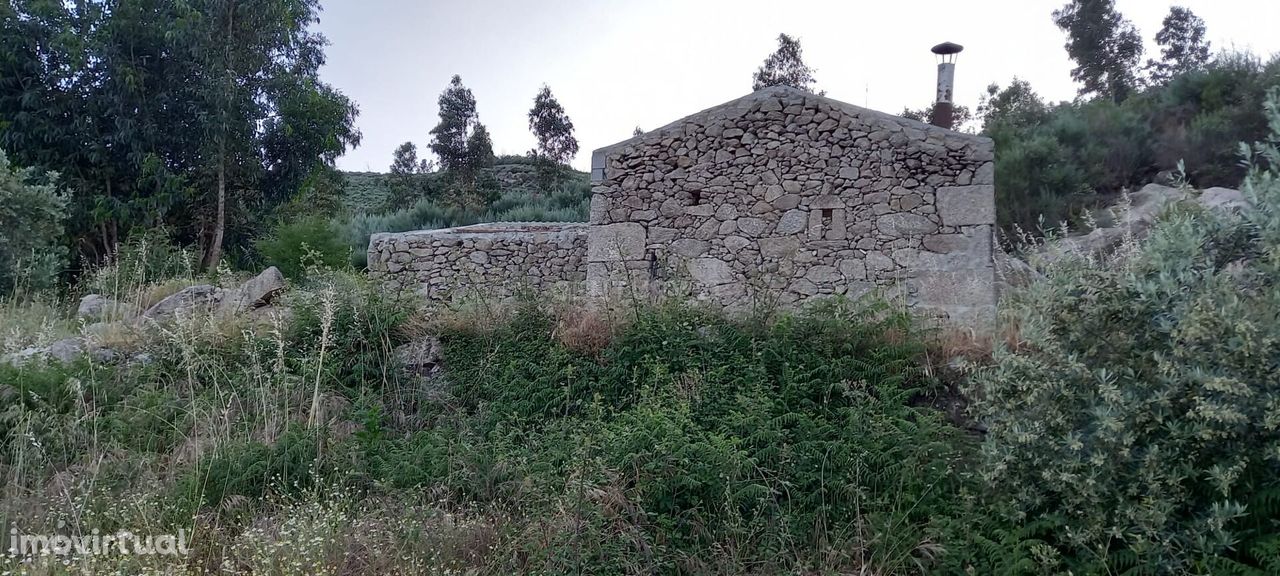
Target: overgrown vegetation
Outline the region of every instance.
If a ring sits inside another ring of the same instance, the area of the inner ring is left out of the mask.
[[[29,533],[56,530],[73,534],[140,526],[198,534],[187,568],[231,572],[381,573],[385,570],[580,573],[694,572],[721,573],[873,569],[878,573],[914,573],[937,565],[957,503],[970,442],[934,409],[916,406],[938,386],[921,368],[922,347],[905,314],[842,303],[769,322],[731,319],[684,306],[633,310],[620,321],[569,308],[553,314],[530,303],[503,317],[437,318],[429,327],[441,335],[449,383],[416,381],[393,361],[392,349],[423,332],[411,303],[386,299],[357,278],[314,270],[287,299],[293,314],[262,323],[195,316],[127,344],[147,362],[0,365],[0,388],[12,399],[0,421],[0,470],[7,482],[0,519]],[[165,557],[84,557],[85,567],[154,570]],[[378,558],[381,550],[397,550],[394,560]],[[362,558],[354,568],[343,557]]]
[[[0,556],[3,573],[438,574],[1261,574],[1280,574],[1280,196],[1280,58],[1209,52],[1202,21],[1187,9],[1172,9],[1156,39],[1163,53],[1140,70],[1141,37],[1108,0],[1073,0],[1053,15],[1067,36],[1083,98],[1073,103],[1046,104],[1025,81],[991,89],[975,116],[996,143],[1000,223],[1030,231],[1075,219],[1101,199],[1152,180],[1241,187],[1251,205],[1235,213],[1174,205],[1141,242],[1130,237],[1114,255],[1031,260],[1039,276],[1004,299],[1001,343],[964,363],[902,310],[873,301],[830,300],[805,310],[736,318],[690,305],[588,307],[576,302],[471,302],[452,310],[423,310],[416,301],[382,293],[359,273],[370,234],[495,221],[586,220],[591,190],[586,175],[563,169],[577,147],[567,114],[546,88],[528,118],[541,148],[533,155],[495,158],[470,92],[456,76],[444,93],[433,145],[441,171],[408,142],[395,152],[391,175],[338,173],[333,158],[356,141],[354,104],[315,77],[323,58],[312,0],[247,3],[17,2],[0,7],[0,137],[22,166],[0,156],[0,521],[24,534],[187,533],[190,555]],[[191,285],[238,286],[248,267],[269,264],[285,270],[290,286],[271,306],[232,316],[196,309],[160,323],[134,320],[148,306]],[[754,81],[813,86],[797,40],[784,35]],[[89,352],[61,362],[40,349],[79,336]],[[90,292],[113,301],[93,317],[77,318],[74,300]]]
[[[224,252],[245,264],[244,251],[259,229],[317,173],[331,168],[336,157],[359,142],[355,103],[319,79],[326,39],[313,29],[320,9],[316,0],[147,2],[14,0],[0,5],[0,144],[19,166],[58,172],[71,209],[62,244],[71,250],[77,270],[106,262],[133,231],[166,225],[182,243],[198,245],[204,268],[215,268]]]
[[[40,183],[33,169],[16,169],[10,165],[7,155],[0,149],[0,295],[11,293],[21,288],[25,291],[38,291],[51,288],[66,265],[66,251],[61,242],[67,213],[67,199],[55,188],[57,174],[49,174],[40,179],[48,182]]]
[[[1177,208],[1166,214],[1145,243],[1101,261],[1070,259],[1045,267],[1046,278],[1007,300],[1005,310],[1018,334],[972,382],[976,416],[989,427],[984,447],[983,480],[995,496],[994,507],[1018,527],[1019,538],[1035,540],[1039,569],[1053,572],[1128,574],[1270,574],[1280,566],[1280,381],[1275,378],[1280,355],[1280,100],[1278,89],[1268,102],[1270,141],[1244,150],[1252,161],[1243,189],[1253,206],[1238,213]]]
[[[556,188],[549,192],[540,192],[532,185],[535,170],[528,170],[529,178],[523,186],[513,179],[501,187],[505,190],[485,206],[477,207],[460,206],[443,201],[432,195],[421,196],[403,208],[381,212],[359,213],[335,223],[351,252],[352,264],[358,269],[365,265],[369,238],[373,233],[426,230],[486,222],[508,221],[585,222],[588,216],[590,200],[590,187],[585,174],[575,172],[560,180]],[[422,179],[425,188],[430,189],[435,185],[431,174]]]
[[[1064,222],[1079,225],[1085,211],[1114,198],[1125,188],[1135,189],[1153,181],[1169,183],[1168,174],[1174,172],[1182,161],[1189,182],[1198,187],[1236,187],[1245,173],[1237,157],[1237,143],[1258,141],[1268,133],[1262,106],[1267,90],[1280,85],[1280,56],[1264,61],[1245,53],[1223,53],[1205,66],[1175,76],[1165,84],[1154,85],[1118,103],[1110,99],[1053,104],[1045,103],[1026,82],[1016,79],[1003,89],[993,85],[978,112],[983,119],[982,132],[995,140],[997,209],[1000,226],[1010,233],[1015,226],[1037,235]]]

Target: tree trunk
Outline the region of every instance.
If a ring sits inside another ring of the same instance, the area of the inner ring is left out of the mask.
[[[220,140],[219,145],[219,160],[217,176],[217,195],[216,210],[213,233],[206,252],[202,269],[207,270],[216,268],[220,260],[225,226],[225,203],[226,197],[225,190],[226,186],[225,177],[225,144]]]
[[[213,234],[205,254],[202,270],[216,269],[221,257],[225,225],[226,181],[226,148],[227,126],[227,108],[230,95],[232,81],[230,77],[231,63],[231,41],[234,18],[235,1],[228,3],[227,20],[227,35],[224,39],[224,63],[225,71],[228,75],[225,79],[227,83],[224,89],[226,93],[222,106],[218,147],[217,188],[217,203]]]

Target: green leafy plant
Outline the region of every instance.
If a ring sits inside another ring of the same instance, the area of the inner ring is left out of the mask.
[[[58,178],[56,174],[46,175],[43,183],[38,181],[36,172],[31,169],[18,169],[11,166],[5,153],[0,149],[0,294],[7,294],[19,288],[35,291],[51,287],[65,269],[67,252],[62,236],[67,213],[67,200],[52,183]]]
[[[1280,270],[1275,255],[1280,252],[1280,92],[1273,92],[1267,110],[1274,130],[1270,141],[1245,150],[1254,164],[1242,188],[1253,206],[1237,214],[1179,206],[1163,216],[1141,248],[1100,261],[1068,260],[1045,267],[1045,278],[1009,299],[1006,312],[1017,333],[1015,342],[996,351],[994,366],[979,372],[972,382],[975,412],[988,427],[982,475],[1010,520],[1020,523],[1047,522],[1054,528],[1041,535],[1068,567],[1079,572],[1174,573],[1227,563],[1261,566],[1275,559],[1266,555],[1280,519],[1271,500],[1254,501],[1258,494],[1274,494],[1274,480],[1280,472],[1280,382],[1273,376],[1280,359]]]
[[[326,218],[316,216],[280,223],[270,236],[257,242],[257,248],[266,264],[276,266],[289,278],[301,278],[309,267],[337,268],[345,266],[349,261],[350,250],[331,221]]]

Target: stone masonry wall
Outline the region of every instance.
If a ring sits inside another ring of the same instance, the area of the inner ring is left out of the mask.
[[[735,310],[760,304],[790,306],[833,295],[857,297],[877,289],[922,311],[946,317],[954,324],[984,332],[993,327],[996,297],[992,242],[995,221],[993,145],[991,141],[868,110],[787,87],[771,87],[683,119],[662,128],[594,152],[590,224],[495,223],[443,230],[374,235],[369,246],[369,272],[394,289],[416,289],[437,303],[481,294],[505,298],[520,290],[584,292],[598,298],[669,295],[699,299]]]
[[[417,290],[431,302],[442,303],[453,302],[469,297],[506,299],[521,291],[570,293],[579,291],[585,279],[586,223],[490,223],[449,229],[372,235],[368,251],[368,264],[371,278],[380,279],[391,290]]]
[[[861,108],[786,87],[773,87],[681,120],[673,124],[595,152],[587,272],[589,292],[600,296],[619,289],[677,292],[730,307],[745,307],[760,300],[792,305],[816,297],[844,294],[856,297],[880,286],[916,307],[945,315],[959,324],[981,328],[993,321],[995,301],[992,237],[995,220],[993,142]]]

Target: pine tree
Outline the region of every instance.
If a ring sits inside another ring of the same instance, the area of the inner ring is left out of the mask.
[[[1068,34],[1068,40],[1064,48],[1077,65],[1072,71],[1072,78],[1082,84],[1079,90],[1080,95],[1096,95],[1120,102],[1127,98],[1137,86],[1136,68],[1143,53],[1141,37],[1135,27],[1115,10],[1114,0],[1072,0],[1066,6],[1053,12],[1054,23]]]
[[[1206,26],[1203,20],[1185,7],[1173,6],[1163,21],[1161,30],[1155,36],[1156,42],[1161,48],[1161,61],[1149,60],[1147,65],[1153,81],[1164,84],[1177,75],[1203,68],[1210,59],[1210,43],[1205,40]]]
[[[807,66],[802,60],[802,49],[798,40],[785,34],[780,34],[778,38],[778,49],[773,53],[769,55],[753,77],[753,91],[772,86],[784,85],[808,91],[813,91],[814,80],[813,75],[814,70]]]

